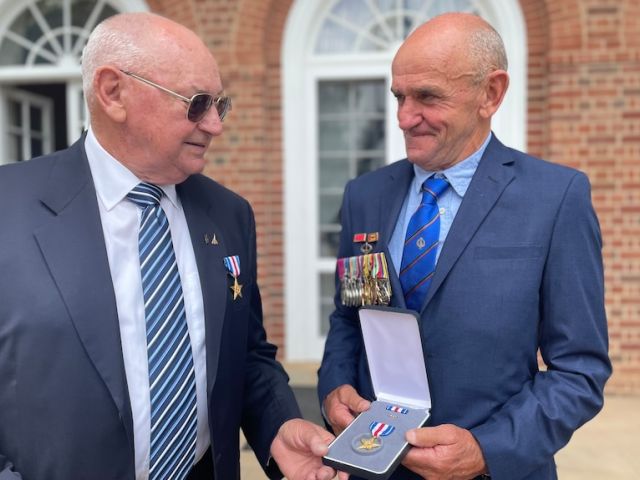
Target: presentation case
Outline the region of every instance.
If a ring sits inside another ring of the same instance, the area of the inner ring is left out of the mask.
[[[430,417],[431,400],[422,346],[418,315],[415,311],[386,307],[373,306],[360,308],[359,316],[372,383],[376,397],[369,410],[361,413],[330,445],[328,454],[323,458],[324,463],[337,469],[370,480],[386,480],[400,463],[410,446],[405,439],[405,433],[410,429],[423,426]]]

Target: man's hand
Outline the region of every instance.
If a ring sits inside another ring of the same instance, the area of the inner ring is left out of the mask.
[[[324,412],[327,420],[331,426],[336,435],[343,431],[354,419],[355,415],[367,410],[370,406],[370,402],[358,395],[355,389],[350,385],[345,384],[333,390],[325,399],[323,403]]]
[[[424,478],[431,480],[445,479],[450,480],[468,480],[486,472],[486,464],[480,447],[476,440],[469,431],[450,424],[414,429],[407,432],[406,439],[413,446],[406,455],[402,463],[406,467]]]
[[[333,435],[322,428],[310,422],[300,419],[293,419],[284,423],[279,430],[271,445],[271,453],[279,468],[288,480],[329,480],[335,477],[336,473],[332,468],[323,465],[321,457],[328,452],[328,444],[334,439]]]

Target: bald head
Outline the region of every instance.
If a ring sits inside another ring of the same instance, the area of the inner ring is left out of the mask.
[[[398,63],[404,63],[409,56],[416,62],[420,62],[422,58],[437,57],[443,67],[449,68],[454,76],[469,75],[474,83],[479,83],[490,73],[497,70],[507,70],[507,59],[503,41],[494,28],[479,16],[466,13],[457,12],[443,14],[435,17],[423,24],[410,34],[398,51],[394,60],[394,66]],[[453,71],[456,67],[459,71]]]
[[[490,133],[492,117],[499,107],[507,89],[509,80],[506,70],[506,58],[502,41],[493,28],[478,16],[464,13],[449,13],[434,18],[419,27],[407,38],[398,51],[393,61],[391,90],[398,101],[398,126],[403,130],[408,159],[426,170],[441,171],[467,158],[481,146]]]
[[[86,98],[91,109],[93,94],[93,82],[96,69],[105,65],[112,65],[124,70],[134,71],[140,75],[148,74],[152,70],[177,69],[177,62],[191,57],[195,54],[208,56],[215,63],[207,48],[198,36],[186,27],[159,15],[143,12],[119,14],[108,18],[99,24],[91,34],[83,52],[82,64],[83,86]]]

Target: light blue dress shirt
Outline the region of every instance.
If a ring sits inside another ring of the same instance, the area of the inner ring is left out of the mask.
[[[427,171],[414,164],[414,178],[407,193],[389,244],[389,252],[396,272],[400,271],[403,250],[407,227],[411,217],[420,204],[422,197],[421,187],[424,181],[433,175],[446,178],[451,186],[439,197],[438,204],[440,211],[440,233],[436,256],[436,263],[442,247],[465,194],[482,156],[493,134],[490,133],[477,151],[462,161],[445,170],[437,172]]]

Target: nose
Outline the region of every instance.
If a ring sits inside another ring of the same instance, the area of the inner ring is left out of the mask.
[[[417,102],[415,102],[412,98],[407,96],[402,102],[398,104],[397,115],[399,126],[404,132],[416,126],[422,121],[421,111]]]
[[[211,107],[207,112],[203,118],[198,122],[198,128],[213,136],[218,136],[222,134],[223,130],[223,124],[215,107]]]

